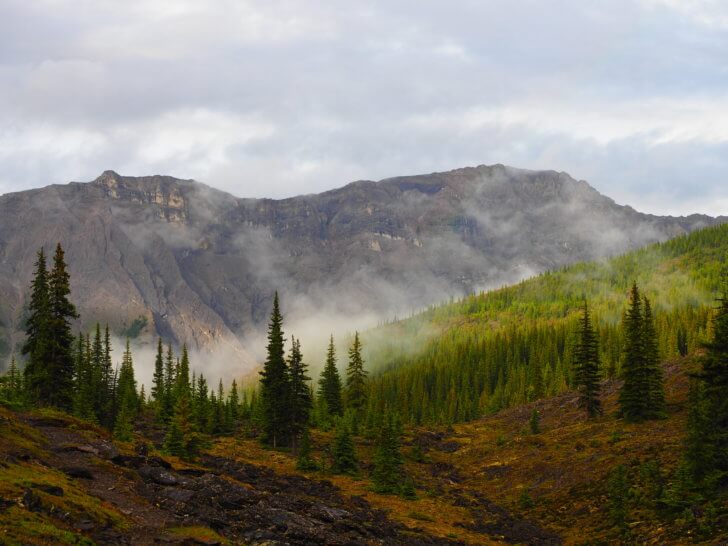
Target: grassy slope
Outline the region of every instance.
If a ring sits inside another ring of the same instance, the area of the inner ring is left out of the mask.
[[[389,512],[391,517],[411,527],[423,528],[433,535],[459,539],[471,544],[500,544],[497,516],[489,501],[508,510],[515,518],[528,520],[561,536],[566,544],[650,543],[655,544],[717,543],[728,538],[728,521],[723,521],[707,540],[697,535],[701,520],[686,522],[656,509],[649,497],[649,484],[640,477],[650,464],[659,463],[660,479],[669,487],[680,457],[686,417],[687,371],[695,366],[694,356],[665,363],[667,419],[639,424],[626,423],[614,417],[620,381],[610,379],[602,383],[605,416],[588,421],[577,406],[575,395],[570,392],[499,412],[476,421],[456,425],[451,429],[409,429],[403,449],[408,473],[416,479],[418,499],[414,501],[373,493],[366,475],[373,458],[373,442],[357,438],[357,449],[363,468],[361,479],[332,475],[325,472],[312,472],[305,475],[327,478],[349,495],[361,495],[374,506]],[[279,473],[297,473],[294,457],[289,453],[266,450],[254,439],[224,438],[216,442],[212,451],[217,454],[268,466]],[[608,475],[617,464],[627,464],[633,484],[633,496],[628,517],[630,536],[624,539],[608,522]],[[327,458],[326,451],[332,440],[332,433],[315,431],[313,438],[315,459]],[[419,438],[441,436],[445,444],[425,446],[424,459],[414,456],[413,445]],[[474,521],[474,510],[480,511],[493,528],[479,531],[470,528]],[[541,430],[537,435],[530,432],[529,419],[534,408],[541,414]],[[524,508],[520,497],[525,489],[534,505]],[[722,501],[722,511],[728,514],[728,501]]]
[[[644,293],[651,298],[657,311],[684,306],[703,306],[711,304],[721,287],[721,276],[726,277],[728,256],[728,223],[657,244],[605,261],[574,264],[559,271],[549,272],[508,287],[468,297],[452,303],[436,306],[411,318],[386,325],[368,333],[369,349],[367,356],[371,369],[376,370],[420,363],[424,355],[436,349],[438,340],[454,332],[459,336],[476,338],[486,330],[492,331],[530,321],[564,321],[577,313],[585,297],[590,303],[592,313],[602,322],[614,323],[619,320],[624,309],[627,292],[632,281],[637,281]]]
[[[57,458],[58,450],[68,446],[104,443],[110,446],[111,440],[109,433],[95,425],[54,410],[35,410],[24,413],[17,413],[0,406],[0,545],[27,545],[95,544],[84,528],[86,524],[96,530],[107,529],[130,537],[132,543],[153,538],[147,529],[137,532],[140,527],[140,514],[151,513],[149,504],[133,493],[133,482],[121,467],[99,460],[91,465],[83,464],[96,476],[91,482],[71,478],[62,471],[64,464]],[[158,533],[171,543],[195,539],[202,541],[216,539],[217,535],[210,529],[199,527],[171,527],[166,529],[160,522]],[[73,441],[67,444],[50,441],[35,423],[45,419],[62,423],[62,428]],[[26,504],[26,492],[30,492],[40,500],[41,507],[35,510]],[[116,447],[121,454],[133,455],[132,444],[116,442]],[[61,496],[47,491],[52,487],[60,487],[63,491]],[[170,457],[176,468],[184,468],[186,464]]]

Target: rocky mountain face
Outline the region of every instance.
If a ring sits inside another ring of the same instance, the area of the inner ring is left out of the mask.
[[[82,328],[97,320],[108,322],[117,333],[149,339],[154,335],[198,348],[227,347],[248,361],[241,340],[261,334],[275,289],[281,292],[289,323],[325,338],[335,326],[357,326],[418,308],[451,297],[521,279],[526,276],[577,261],[608,256],[725,220],[699,215],[678,218],[647,215],[615,203],[583,182],[553,171],[527,171],[496,165],[378,181],[359,181],[329,192],[280,200],[238,198],[199,183],[164,176],[125,177],[109,170],[92,182],[59,185],[0,196],[0,352],[6,356],[20,340],[29,283],[38,248],[43,245],[49,253],[59,240],[66,250],[72,278],[72,297],[82,313]]]

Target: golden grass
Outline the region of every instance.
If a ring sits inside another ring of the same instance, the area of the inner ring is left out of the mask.
[[[615,532],[607,522],[606,482],[609,474],[618,463],[635,467],[658,459],[664,477],[670,475],[679,462],[685,429],[687,382],[685,367],[692,365],[689,360],[667,364],[666,372],[667,419],[638,424],[626,423],[616,417],[618,386],[615,382],[604,383],[604,416],[588,421],[577,406],[575,394],[568,393],[498,413],[470,423],[456,425],[449,439],[461,443],[461,448],[451,454],[433,449],[427,452],[425,465],[407,459],[407,472],[416,479],[418,499],[412,501],[372,492],[365,472],[360,477],[338,476],[322,472],[298,472],[295,467],[295,458],[290,453],[265,449],[257,441],[225,438],[216,441],[211,451],[215,454],[270,468],[280,473],[303,474],[314,479],[328,479],[347,495],[360,495],[377,508],[387,510],[391,518],[411,527],[421,528],[434,535],[459,539],[478,544],[488,544],[487,537],[464,529],[456,524],[473,521],[468,509],[449,504],[446,493],[465,494],[476,492],[510,511],[560,535],[567,544],[601,543],[615,541]],[[631,515],[633,531],[640,540],[663,544],[683,544],[687,539],[682,530],[647,510],[634,508]],[[450,482],[447,478],[433,476],[430,463],[452,464],[460,479]],[[331,444],[332,434],[313,430],[314,457],[320,460],[323,455],[322,447]],[[373,443],[357,439],[357,452],[362,461],[372,463]],[[541,432],[536,435],[530,433],[529,419],[534,408],[539,410]],[[524,506],[522,495],[525,490],[533,504]],[[405,447],[406,456],[411,448]]]
[[[208,527],[196,526],[191,526],[189,527],[173,527],[165,529],[167,533],[175,537],[193,539],[204,542],[208,541],[212,543],[216,542],[225,545],[230,544],[229,541]]]

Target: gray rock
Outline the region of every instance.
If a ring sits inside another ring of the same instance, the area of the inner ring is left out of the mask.
[[[147,481],[151,481],[160,485],[169,486],[175,486],[180,482],[175,475],[163,468],[145,465],[140,467],[138,471],[140,475]]]
[[[93,182],[58,185],[0,196],[0,331],[1,347],[10,347],[21,338],[22,311],[35,260],[33,249],[61,242],[66,250],[72,282],[72,296],[86,325],[108,322],[114,330],[149,338],[157,335],[203,347],[227,340],[245,358],[239,339],[264,327],[274,290],[278,289],[290,309],[296,296],[305,295],[310,309],[321,308],[348,316],[365,311],[390,315],[484,287],[498,285],[539,271],[613,254],[675,236],[718,221],[707,216],[661,217],[641,213],[615,203],[583,182],[554,171],[527,171],[496,165],[372,182],[363,180],[329,192],[280,200],[237,198],[193,181],[161,176],[133,178],[107,171]]]

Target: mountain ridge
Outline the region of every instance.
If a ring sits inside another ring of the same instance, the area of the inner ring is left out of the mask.
[[[355,182],[325,192],[279,199],[240,198],[193,180],[166,176],[128,177],[108,170],[91,182],[58,185],[0,196],[0,340],[0,353],[7,356],[19,342],[28,282],[37,248],[61,242],[67,250],[74,290],[83,319],[108,321],[120,335],[134,325],[146,342],[156,335],[200,349],[220,345],[234,349],[232,357],[252,363],[256,358],[244,350],[247,341],[260,335],[274,290],[281,291],[297,331],[325,333],[347,321],[349,329],[370,325],[375,318],[392,315],[486,287],[498,285],[570,263],[607,256],[727,220],[697,214],[685,217],[665,217],[646,214],[616,203],[584,182],[558,171],[530,171],[498,165],[482,165],[437,173]]]

